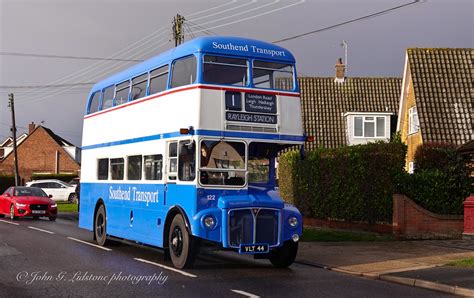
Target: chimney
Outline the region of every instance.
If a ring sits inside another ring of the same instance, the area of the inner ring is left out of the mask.
[[[335,66],[335,82],[342,83],[344,82],[345,78],[345,64],[343,63],[342,58],[339,58]]]
[[[30,123],[28,129],[29,127],[29,134],[33,133],[32,132],[36,127],[35,123],[33,122]]]

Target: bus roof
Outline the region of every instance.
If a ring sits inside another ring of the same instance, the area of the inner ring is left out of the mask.
[[[144,73],[155,68],[167,64],[174,59],[190,55],[199,52],[215,54],[236,56],[278,61],[282,62],[291,63],[295,62],[294,56],[287,50],[277,45],[257,40],[237,37],[213,36],[200,37],[186,42],[179,46],[149,59],[103,80],[95,84],[92,89],[91,93],[104,88]]]

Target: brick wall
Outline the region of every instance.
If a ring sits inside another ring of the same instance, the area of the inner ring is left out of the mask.
[[[80,166],[41,126],[33,131],[18,147],[18,153],[19,169],[20,175],[23,179],[28,180],[32,173],[56,173],[56,152],[59,152],[59,173],[78,173]],[[8,174],[13,175],[14,171],[14,167],[13,154],[9,154],[7,158],[0,163],[0,174]]]
[[[448,238],[461,238],[463,231],[463,216],[445,215],[435,214],[424,209],[404,195],[395,194],[393,197],[393,230],[395,235],[400,238],[419,239]]]

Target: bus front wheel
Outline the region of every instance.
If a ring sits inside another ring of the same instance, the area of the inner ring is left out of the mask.
[[[168,241],[169,252],[172,262],[175,267],[180,269],[184,268],[188,268],[192,267],[195,258],[196,252],[196,239],[191,235],[187,232],[184,219],[181,214],[177,214],[173,219],[170,227]]]
[[[107,241],[106,226],[106,216],[105,209],[104,205],[100,205],[100,206],[97,210],[95,217],[94,224],[94,233],[95,239],[98,245],[102,246],[106,245]]]
[[[283,268],[285,268],[291,265],[294,261],[296,257],[298,249],[298,242],[295,242],[291,240],[289,240],[283,243],[285,244],[281,247],[277,248],[270,253],[269,259],[272,264],[276,267]]]

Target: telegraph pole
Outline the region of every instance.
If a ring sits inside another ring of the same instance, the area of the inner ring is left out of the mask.
[[[175,47],[181,44],[184,40],[184,34],[183,25],[185,18],[182,16],[178,14],[174,17],[172,24],[173,37],[175,41]]]
[[[9,107],[11,108],[12,122],[12,126],[11,130],[12,132],[13,146],[14,160],[15,174],[15,186],[19,186],[20,182],[19,172],[18,165],[17,146],[16,127],[15,119],[14,100],[14,95],[15,94],[11,93],[8,95],[9,101]]]

